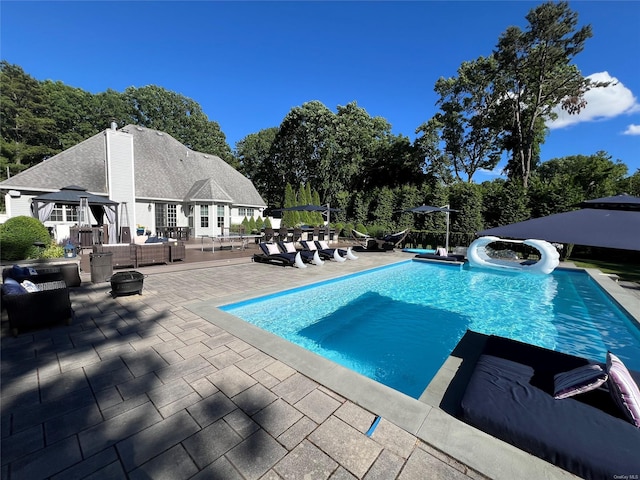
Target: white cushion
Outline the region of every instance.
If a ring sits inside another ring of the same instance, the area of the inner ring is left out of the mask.
[[[275,244],[271,244],[267,243],[266,246],[268,251],[270,255],[279,254],[280,252],[277,245]]]
[[[282,244],[286,247],[285,248],[287,253],[295,253],[297,252],[295,246],[292,242],[286,242]]]
[[[327,241],[322,240],[318,242],[320,246],[320,248],[324,250],[324,249],[328,249],[330,248],[327,242]]]

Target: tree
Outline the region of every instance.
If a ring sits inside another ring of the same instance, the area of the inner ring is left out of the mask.
[[[444,151],[450,159],[456,179],[463,180],[462,174],[466,175],[466,181],[470,183],[477,169],[492,170],[499,163],[501,151],[500,143],[501,131],[494,122],[496,108],[501,98],[494,90],[497,72],[495,59],[481,57],[474,61],[464,63],[458,68],[458,77],[440,78],[435,85],[435,91],[441,96],[437,103],[442,111],[435,118],[440,126],[445,147]]]
[[[526,31],[512,25],[500,36],[494,55],[497,66],[496,93],[502,96],[501,108],[504,122],[510,132],[509,147],[513,153],[506,170],[511,178],[521,178],[523,189],[527,189],[531,172],[534,166],[536,145],[540,143],[541,121],[555,118],[554,109],[559,106],[570,114],[578,114],[586,104],[584,95],[590,88],[607,86],[609,83],[595,83],[583,77],[575,65],[570,64],[571,60],[584,49],[585,41],[592,36],[591,26],[585,26],[577,30],[578,15],[570,9],[567,1],[547,2],[531,10],[526,17],[529,24]]]
[[[41,87],[40,83],[27,74],[19,67],[3,61],[0,64],[0,83],[2,87],[0,94],[0,132],[2,140],[1,151],[1,162],[3,167],[0,178],[6,179],[6,166],[15,174],[61,151],[55,133],[55,125],[49,114],[49,108],[46,96]]]
[[[224,135],[216,122],[209,121],[198,103],[180,94],[166,90],[157,86],[152,85],[139,88],[130,87],[125,90],[124,95],[127,102],[131,108],[134,124],[163,131],[169,134],[188,147],[197,151],[218,156],[237,168],[238,166]]]
[[[627,174],[627,166],[618,160],[614,162],[606,152],[601,151],[589,156],[579,155],[550,160],[541,164],[532,177],[530,192],[530,203],[532,216],[537,217],[570,210],[582,201],[619,194],[618,187]]]
[[[260,165],[268,160],[271,154],[272,146],[276,135],[278,131],[278,127],[272,127],[246,136],[236,144],[236,157],[240,172],[253,181],[254,184],[259,191],[262,181],[259,175]]]

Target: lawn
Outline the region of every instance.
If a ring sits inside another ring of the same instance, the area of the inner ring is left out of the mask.
[[[610,273],[617,274],[621,280],[635,282],[640,284],[640,265],[636,263],[624,263],[590,259],[584,260],[572,258],[569,260],[577,265],[575,266],[586,268],[596,268],[600,270],[604,273]]]

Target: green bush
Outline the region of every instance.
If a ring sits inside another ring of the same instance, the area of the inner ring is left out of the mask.
[[[366,233],[367,233],[371,236],[376,238],[380,238],[384,237],[385,233],[386,233],[385,228],[379,225],[373,225],[368,228]],[[387,232],[390,233],[397,233],[395,232]],[[361,231],[357,229],[356,227],[356,230]],[[364,233],[366,232],[362,232],[360,233]]]
[[[32,217],[24,216],[19,216],[8,219],[4,224],[0,225],[0,257],[2,261],[10,261],[21,260],[31,258],[40,258],[43,249],[34,246],[34,242],[40,242],[48,246],[51,242],[51,237],[46,227],[38,220]]]
[[[362,223],[358,223],[353,229],[354,229],[358,232],[363,234],[367,234],[369,233],[367,229]]]
[[[352,231],[354,228],[354,227],[352,223],[346,223],[343,227],[343,236],[347,238],[351,237],[352,235]]]

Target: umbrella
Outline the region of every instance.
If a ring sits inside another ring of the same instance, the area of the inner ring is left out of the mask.
[[[627,195],[618,195],[586,201],[579,204],[582,208],[578,210],[551,215],[477,232],[477,236],[495,236],[516,239],[537,239],[546,240],[550,242],[640,251],[640,198]]]
[[[456,212],[459,210],[450,209],[450,206],[448,204],[442,207],[438,207],[423,205],[407,210],[405,212],[420,213],[425,213],[442,212],[446,214],[446,243],[445,247],[448,252],[449,246],[449,234],[450,236],[449,227],[449,214],[452,212]]]

